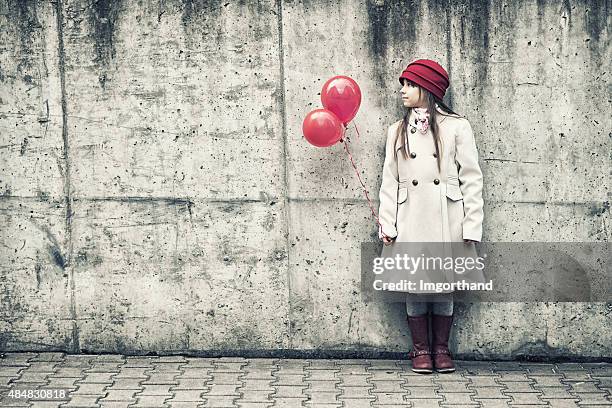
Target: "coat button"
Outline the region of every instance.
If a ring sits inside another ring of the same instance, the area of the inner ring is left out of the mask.
[[[415,133],[416,131],[416,129],[415,128],[411,128],[411,133]]]
[[[433,153],[433,157],[436,158],[437,158],[437,153]]]
[[[413,181],[412,179],[412,184],[416,186],[418,183],[418,182],[415,178]]]
[[[410,156],[411,158],[415,158],[416,157],[416,153],[415,152],[411,152]]]
[[[438,181],[440,180],[436,178],[435,180],[434,178],[434,184],[438,185],[440,181]]]

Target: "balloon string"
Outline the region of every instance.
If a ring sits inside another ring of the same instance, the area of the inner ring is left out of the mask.
[[[355,122],[353,122],[355,129],[357,133],[358,139],[359,141],[360,136],[357,126]]]
[[[350,159],[352,166],[356,173],[360,183],[365,193],[366,198],[370,207],[371,211],[380,227],[380,230],[385,237],[389,237],[382,231],[382,226],[378,217],[375,211],[371,200],[369,197],[367,189],[364,183],[361,178],[360,173],[356,166],[352,155],[348,148],[348,137],[345,137],[346,140],[342,139],[339,141],[343,142],[344,147]]]

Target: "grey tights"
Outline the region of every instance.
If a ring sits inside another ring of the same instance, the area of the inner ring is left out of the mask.
[[[406,305],[407,316],[419,316],[426,315],[429,309],[431,308],[433,314],[439,315],[450,316],[453,314],[454,304],[452,296],[443,296],[443,298],[436,301],[418,300],[418,296],[413,295],[408,297],[407,296]]]

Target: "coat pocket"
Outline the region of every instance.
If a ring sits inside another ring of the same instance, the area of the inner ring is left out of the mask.
[[[398,194],[397,201],[398,204],[404,203],[407,199],[408,195],[408,188],[404,187],[400,187],[398,190]]]
[[[461,190],[459,186],[458,179],[450,179],[447,181],[446,190],[446,194],[448,198],[454,201],[462,200],[463,196]]]

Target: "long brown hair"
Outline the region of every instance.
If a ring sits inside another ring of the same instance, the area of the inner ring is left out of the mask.
[[[432,93],[425,89],[410,81],[408,83],[419,88],[419,101],[423,92],[425,93],[428,104],[427,112],[429,113],[429,122],[433,135],[436,151],[438,170],[441,171],[441,141],[439,135],[438,124],[436,119],[438,114],[445,116],[455,115],[460,117],[464,117],[455,112],[442,101],[433,95]],[[407,136],[406,138],[409,117],[413,108],[410,106],[404,116],[401,124],[396,134],[395,145],[396,147],[398,140],[406,141],[406,149],[403,142],[401,146],[404,159],[408,159],[410,152],[410,147]],[[443,110],[448,114],[438,112],[436,108],[436,104]],[[404,77],[403,81],[408,81]],[[395,150],[395,155],[397,155],[397,150]]]

